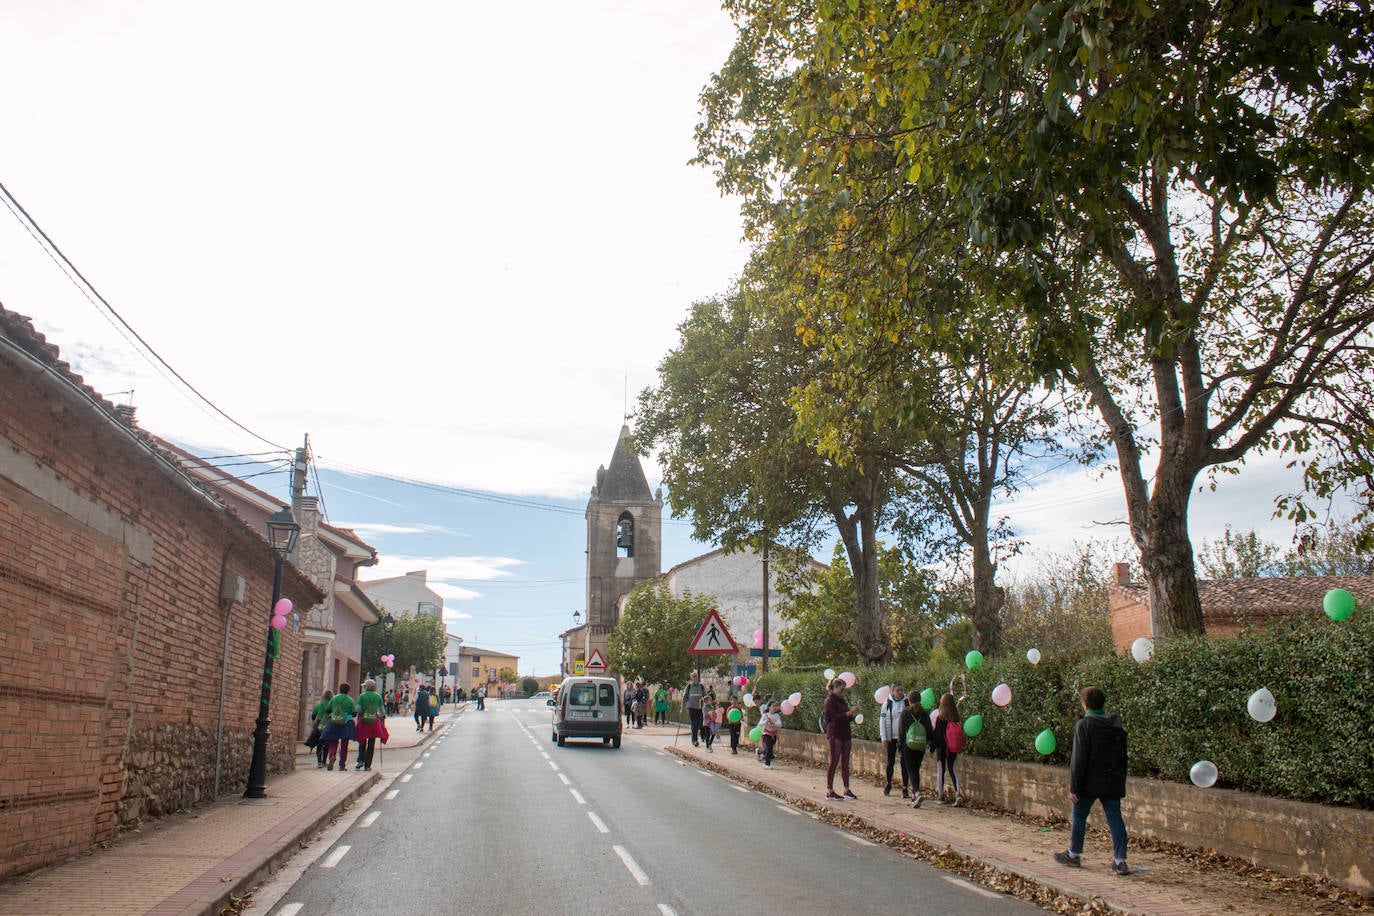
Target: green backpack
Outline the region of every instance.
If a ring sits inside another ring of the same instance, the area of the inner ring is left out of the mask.
[[[913,722],[907,729],[905,737],[905,743],[908,748],[915,751],[925,751],[927,747],[927,739],[924,730],[919,722]]]

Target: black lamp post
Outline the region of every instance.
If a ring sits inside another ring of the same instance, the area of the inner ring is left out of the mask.
[[[384,612],[381,622],[384,628],[384,638],[385,642],[384,653],[389,656],[390,654],[390,638],[391,632],[395,624],[395,618],[388,612]],[[389,665],[383,672],[383,693],[390,693],[387,686],[388,675],[395,670],[393,666]],[[392,689],[394,689],[395,680],[392,680]],[[389,695],[386,702],[389,703]]]
[[[254,732],[254,742],[245,798],[263,798],[266,794],[266,777],[267,745],[270,734],[270,705],[273,665],[279,649],[280,631],[269,626],[260,695],[260,704]],[[274,554],[274,576],[270,610],[273,614],[280,596],[284,561],[295,545],[300,528],[294,519],[288,506],[284,506],[267,520],[269,541]]]

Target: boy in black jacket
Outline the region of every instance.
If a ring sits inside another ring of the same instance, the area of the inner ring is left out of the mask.
[[[1131,872],[1127,862],[1127,835],[1120,808],[1121,799],[1125,796],[1127,757],[1127,736],[1118,715],[1105,713],[1105,694],[1099,687],[1093,686],[1082,690],[1082,703],[1086,714],[1075,724],[1070,766],[1072,814],[1069,850],[1054,854],[1055,861],[1070,867],[1081,867],[1080,855],[1083,845],[1087,818],[1095,799],[1101,803],[1113,842],[1113,873],[1128,876]]]

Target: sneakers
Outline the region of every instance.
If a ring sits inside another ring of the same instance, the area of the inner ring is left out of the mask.
[[[890,796],[892,787],[890,783],[884,787],[883,792],[885,796]],[[905,789],[904,794],[905,796]]]
[[[331,760],[327,762],[326,769],[329,771],[333,771],[334,767],[334,762],[335,761]]]
[[[1114,862],[1110,869],[1114,874],[1122,876],[1128,876],[1133,873],[1130,867],[1126,861]]]
[[[920,809],[924,799],[921,793],[917,792],[911,800],[911,807],[914,809]]]
[[[1063,852],[1056,852],[1053,857],[1057,863],[1073,868],[1082,868],[1081,856],[1075,856],[1065,851]]]
[[[841,800],[843,797],[837,794],[832,791],[828,791],[826,795],[826,800]]]
[[[902,799],[909,799],[911,796],[907,788],[904,786],[902,789]]]
[[[857,800],[858,796],[857,796],[848,789],[847,788],[843,795],[843,798],[853,800]]]
[[[951,805],[953,807],[958,807],[964,804],[966,800],[962,794],[956,794]]]
[[[763,764],[764,768],[772,769],[772,764],[770,763],[765,763]]]

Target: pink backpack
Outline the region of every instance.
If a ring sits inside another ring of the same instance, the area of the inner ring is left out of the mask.
[[[960,723],[956,722],[950,722],[946,724],[945,741],[945,745],[947,750],[952,753],[960,753],[965,747],[967,743],[967,737]]]

